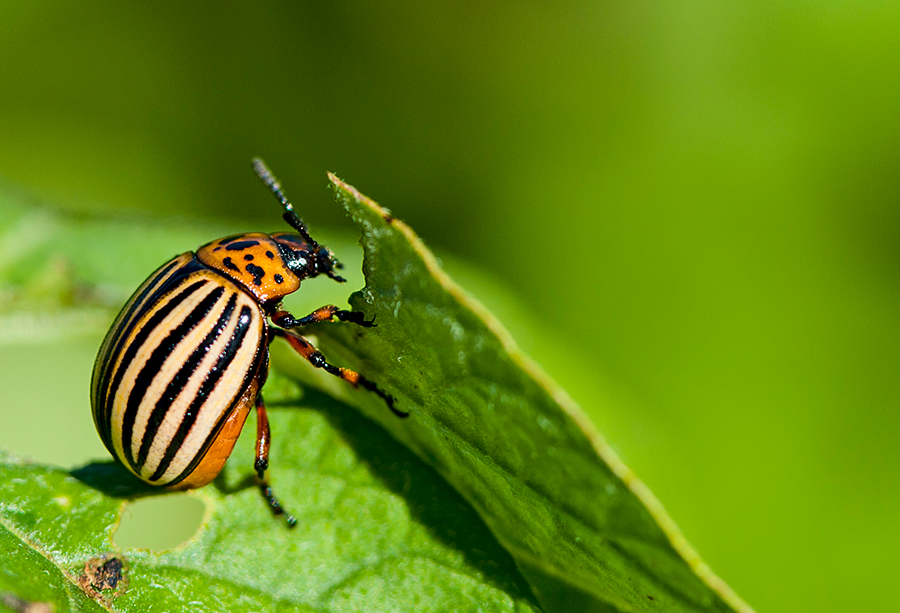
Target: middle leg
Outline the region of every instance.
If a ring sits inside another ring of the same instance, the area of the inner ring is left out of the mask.
[[[332,322],[336,317],[339,321],[354,323],[363,327],[374,327],[374,320],[368,321],[364,319],[364,314],[357,311],[349,311],[341,309],[334,305],[327,305],[317,309],[308,315],[300,318],[296,318],[290,313],[280,308],[274,311],[271,317],[272,321],[281,328],[289,329],[327,321]]]
[[[256,471],[256,482],[261,493],[269,505],[274,515],[285,515],[286,522],[289,527],[294,527],[297,522],[296,518],[285,510],[274,494],[265,474],[268,467],[268,457],[271,437],[266,409],[261,392],[257,396],[255,405],[257,418],[256,458],[254,467]]]

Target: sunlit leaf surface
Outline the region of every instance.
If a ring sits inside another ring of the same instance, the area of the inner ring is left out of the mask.
[[[351,295],[351,305],[377,320],[372,330],[340,323],[309,330],[332,362],[355,368],[393,394],[408,419],[394,417],[377,396],[316,372],[280,346],[274,346],[274,372],[266,389],[274,440],[270,471],[278,495],[300,522],[292,531],[270,515],[252,484],[252,423],[218,481],[197,493],[207,504],[207,516],[197,536],[173,551],[118,549],[111,539],[127,500],[161,493],[149,491],[112,463],[95,463],[71,473],[4,455],[0,464],[0,608],[21,602],[54,603],[57,611],[108,610],[511,611],[714,611],[749,610],[692,552],[659,505],[609,450],[572,403],[518,351],[501,325],[453,284],[409,229],[350,187],[333,178],[337,194],[363,232],[365,288]],[[67,217],[47,210],[6,205],[0,224],[0,292],[0,342],[51,341],[58,336],[101,333],[130,290],[163,260],[234,229]],[[317,284],[304,289],[304,302],[290,302],[297,313],[345,294],[347,286]],[[338,247],[353,288],[363,285],[350,256]],[[301,392],[296,377],[320,390]],[[111,585],[102,584],[102,570],[112,573]]]

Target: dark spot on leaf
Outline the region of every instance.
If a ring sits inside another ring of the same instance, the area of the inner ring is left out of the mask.
[[[262,279],[265,275],[265,271],[263,268],[251,263],[246,266],[247,272],[253,275],[253,281],[256,286],[261,286]]]
[[[228,269],[237,272],[241,271],[232,261],[231,257],[224,257],[223,262],[224,266]]]
[[[226,246],[226,250],[233,251],[237,251],[246,249],[253,246],[259,245],[259,240],[244,240],[242,241],[236,241],[231,243]]]
[[[255,257],[251,254],[247,254],[244,256],[244,260],[247,261],[252,261],[254,258]]]
[[[126,567],[124,558],[113,555],[103,555],[98,557],[92,558],[85,562],[82,575],[78,579],[78,584],[92,599],[100,599],[102,590],[114,590],[113,597],[120,595],[127,589]]]
[[[281,274],[275,274],[274,277],[275,282],[278,284],[282,284],[284,280]]]

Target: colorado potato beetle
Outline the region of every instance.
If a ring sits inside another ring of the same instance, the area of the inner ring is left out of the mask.
[[[269,344],[279,336],[313,365],[355,386],[360,386],[380,396],[399,418],[408,415],[396,408],[393,397],[357,372],[330,364],[311,342],[293,330],[317,323],[337,320],[367,327],[374,325],[361,314],[328,304],[299,319],[281,307],[282,298],[298,289],[302,281],[322,274],[338,282],[346,281],[334,271],[343,267],[328,249],[315,241],[281,190],[281,186],[261,160],[254,159],[252,168],[284,208],[283,219],[296,231],[272,234],[251,233],[221,238],[172,259],[151,274],[126,303],[104,339],[94,365],[91,388],[92,415],[100,437],[110,453],[138,478],[152,485],[175,489],[190,489],[206,485],[218,475],[232,451],[252,406],[257,410],[255,477],[262,493],[276,515],[285,513],[266,480],[270,439],[269,424],[261,390],[268,374]],[[293,526],[296,520],[287,514],[288,523]]]

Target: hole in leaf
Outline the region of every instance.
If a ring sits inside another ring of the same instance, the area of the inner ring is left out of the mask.
[[[205,504],[195,497],[183,493],[131,501],[125,508],[120,525],[113,538],[114,543],[121,548],[137,548],[159,550],[173,549],[193,537],[198,530],[205,511]]]

